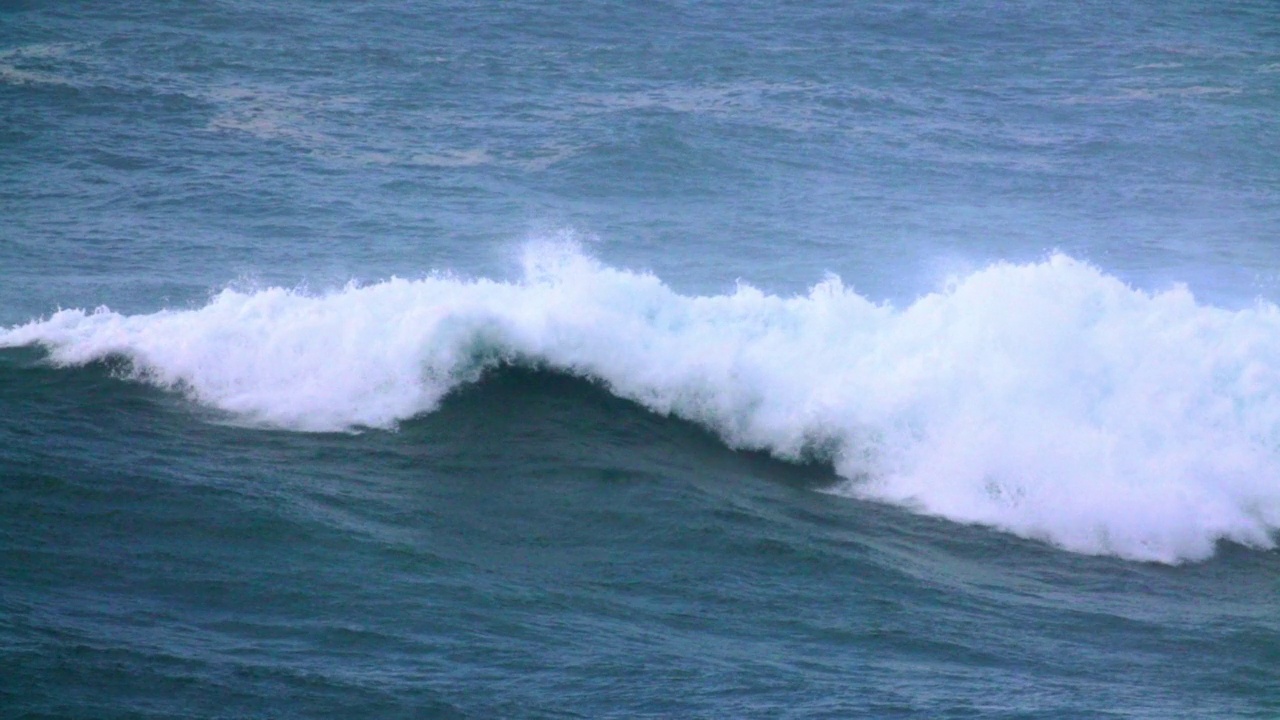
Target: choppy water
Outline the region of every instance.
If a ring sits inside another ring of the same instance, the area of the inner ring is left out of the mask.
[[[1280,133],[1280,11],[1271,4],[889,3],[458,4],[373,2],[357,6],[220,2],[193,6],[12,3],[0,10],[0,703],[4,717],[1274,717],[1280,713]]]

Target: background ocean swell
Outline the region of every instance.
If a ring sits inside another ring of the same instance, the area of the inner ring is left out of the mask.
[[[845,481],[835,490],[888,501],[962,522],[978,522],[1079,552],[1167,562],[1208,557],[1219,539],[1272,549],[1280,522],[1280,384],[1272,360],[1280,354],[1280,310],[1266,302],[1234,312],[1198,303],[1185,287],[1147,294],[1065,254],[1028,264],[998,263],[959,278],[903,307],[873,303],[830,276],[803,295],[779,298],[742,283],[730,295],[682,296],[653,275],[604,266],[570,243],[530,243],[524,250],[523,277],[511,282],[437,275],[415,280],[394,279],[323,294],[277,288],[221,291],[202,308],[136,315],[70,309],[0,333],[0,346],[43,346],[57,365],[72,366],[123,357],[131,377],[181,392],[248,422],[308,432],[383,427],[434,409],[448,392],[501,364],[540,367],[593,379],[623,398],[708,426],[734,448],[764,449],[783,459],[829,461]]]

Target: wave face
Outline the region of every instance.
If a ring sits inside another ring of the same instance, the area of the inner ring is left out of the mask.
[[[448,392],[501,364],[546,368],[592,379],[651,410],[703,423],[735,448],[764,449],[783,459],[829,461],[846,482],[836,490],[1047,541],[1071,551],[1168,562],[1209,557],[1219,539],[1272,549],[1280,522],[1280,311],[1269,303],[1234,312],[1198,304],[1184,287],[1149,295],[1064,254],[1026,265],[992,264],[902,308],[870,302],[831,276],[800,297],[776,297],[741,283],[731,295],[683,296],[652,275],[610,268],[569,245],[526,246],[521,280],[506,282],[439,275],[417,280],[394,279],[323,294],[276,288],[253,291],[224,290],[202,308],[126,316],[107,310],[68,310],[0,333],[0,346],[43,346],[62,367],[123,358],[130,377],[183,393],[244,421],[306,432],[392,427],[400,420],[433,410]]]

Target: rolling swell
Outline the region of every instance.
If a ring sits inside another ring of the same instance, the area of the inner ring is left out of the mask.
[[[1280,354],[1280,311],[1268,303],[1234,312],[1198,304],[1185,288],[1146,294],[1065,255],[1028,265],[1000,264],[978,271],[901,309],[870,302],[831,277],[803,296],[782,299],[741,284],[732,294],[702,297],[679,296],[654,276],[608,268],[569,246],[530,245],[520,281],[464,280],[442,274],[415,281],[394,280],[322,295],[272,288],[253,292],[223,291],[201,309],[130,316],[72,310],[5,331],[0,346],[44,346],[54,364],[71,366],[110,360],[124,363],[129,377],[181,392],[242,422],[293,430],[327,431],[390,426],[437,409],[446,396],[500,366],[539,368],[591,379],[623,399],[700,424],[734,448],[765,451],[781,459],[827,461],[845,481],[837,490],[960,521],[989,525],[1079,552],[1167,562],[1208,557],[1220,539],[1271,549],[1280,523],[1280,383],[1273,360]]]

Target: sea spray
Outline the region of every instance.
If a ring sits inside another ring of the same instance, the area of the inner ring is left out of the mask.
[[[591,378],[645,407],[705,424],[733,447],[768,450],[781,458],[829,461],[848,482],[838,490],[897,503],[962,522],[982,523],[1080,552],[1168,562],[1207,557],[1222,538],[1268,549],[1280,524],[1280,309],[1264,303],[1236,312],[1199,304],[1183,286],[1152,294],[1134,289],[1087,264],[1059,254],[1033,264],[995,263],[901,308],[870,302],[831,276],[796,298],[768,295],[746,284],[719,296],[681,296],[652,275],[608,267],[570,246],[530,245],[520,281],[467,280],[445,275],[356,286],[324,294],[274,288],[252,291],[224,290],[199,309],[126,316],[106,310],[68,310],[0,333],[0,346],[42,345],[57,365],[73,366],[120,357],[137,380],[173,389],[249,422],[308,432],[384,426],[434,409],[448,392],[502,363],[536,366]]]

